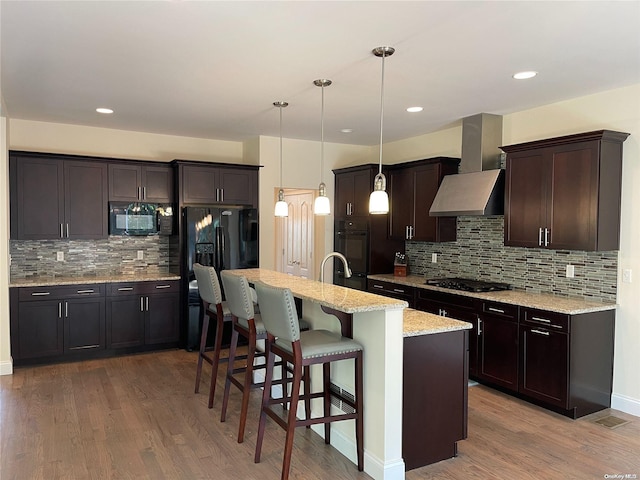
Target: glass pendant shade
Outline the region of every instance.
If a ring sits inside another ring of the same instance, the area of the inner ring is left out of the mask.
[[[275,209],[274,214],[277,217],[288,217],[288,205],[284,198],[284,192],[281,188],[278,193],[278,200],[275,205]]]
[[[369,203],[369,213],[374,214],[387,214],[389,211],[389,199],[386,190],[386,177],[381,173],[376,175],[374,182],[374,191],[371,193]]]
[[[330,215],[330,203],[329,199],[326,195],[326,185],[322,182],[319,187],[319,194],[316,198],[314,202],[314,215]]]

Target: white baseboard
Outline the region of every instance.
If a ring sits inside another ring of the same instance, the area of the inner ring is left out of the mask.
[[[640,400],[630,397],[619,394],[612,394],[611,401],[611,408],[636,416],[640,417]]]
[[[11,359],[9,359],[9,360],[1,362],[0,363],[0,375],[12,375],[13,373],[13,364]]]

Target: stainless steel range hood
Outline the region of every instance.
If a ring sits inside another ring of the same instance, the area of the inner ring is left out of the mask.
[[[500,168],[500,149],[502,134],[502,116],[482,113],[473,116],[464,118],[462,132],[462,160],[459,174],[445,176],[435,197],[429,212],[430,216],[491,215],[504,215],[504,172]]]

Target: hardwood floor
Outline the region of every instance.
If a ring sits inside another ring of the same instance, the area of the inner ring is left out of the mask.
[[[14,375],[0,377],[0,480],[47,479],[195,479],[266,480],[279,478],[285,433],[271,421],[266,431],[261,464],[253,463],[259,399],[258,390],[252,393],[245,443],[236,444],[240,396],[232,389],[226,423],[219,422],[223,375],[220,369],[214,409],[207,409],[208,383],[203,381],[199,395],[193,393],[197,353],[176,350],[156,353],[50,366],[17,368]],[[640,418],[610,410],[594,415],[598,418],[610,413],[632,422],[613,430],[593,423],[594,416],[573,421],[481,386],[474,386],[469,389],[469,438],[459,443],[459,457],[408,472],[407,480],[430,479],[601,479],[614,474],[640,479]],[[311,431],[297,429],[291,473],[291,479],[369,479],[368,475],[358,472],[355,466]]]

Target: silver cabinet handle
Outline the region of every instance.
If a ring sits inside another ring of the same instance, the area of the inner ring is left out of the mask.
[[[122,287],[117,289],[119,290],[117,291],[132,291],[133,289],[133,287]]]
[[[140,297],[140,311],[143,312],[144,310],[144,297]]]
[[[478,324],[477,329],[478,335],[481,335],[482,333],[482,321],[479,317],[478,319]]]
[[[45,296],[50,295],[50,292],[34,292],[30,294],[33,296]]]
[[[531,333],[535,333],[540,335],[549,336],[550,334],[551,333],[535,329],[533,329],[532,328]]]
[[[489,307],[488,310],[490,311],[504,314],[506,312],[502,309],[495,308],[493,307]]]
[[[171,285],[158,285],[154,288],[158,289],[162,289],[171,288]]]
[[[545,227],[544,242],[544,246],[548,246],[549,244],[549,236],[550,230],[546,228]]]
[[[224,202],[224,190],[223,188],[219,190],[221,190],[221,201]]]
[[[404,293],[406,292],[402,289],[400,289],[394,288],[393,291],[399,293]]]
[[[448,312],[444,309],[442,309],[442,313],[440,314],[444,317],[447,317],[448,316]]]
[[[379,289],[383,289],[385,288],[381,285],[374,284],[373,287],[374,288]]]
[[[66,238],[69,238],[69,225],[67,222],[66,227]]]
[[[142,199],[141,194],[141,187],[138,186],[137,189],[137,199],[140,200]]]
[[[69,314],[68,313],[68,302],[66,301],[64,302],[65,306],[65,318],[68,318]]]
[[[414,228],[413,226],[409,226],[409,239],[412,239],[414,236]]]
[[[58,307],[58,318],[62,319],[62,302],[59,302]]]
[[[149,297],[146,297],[145,302],[146,307],[146,311],[149,311]]]
[[[60,238],[64,238],[63,224],[61,222],[60,227]]]
[[[85,290],[78,290],[77,293],[80,294],[87,294],[94,293],[94,290],[92,289],[89,289]]]
[[[541,322],[550,324],[551,322],[552,321],[544,318],[532,316],[531,319],[532,320]]]
[[[142,198],[145,199],[146,199],[146,187],[142,187]]]
[[[538,245],[541,246],[542,246],[542,232],[543,230],[541,226],[539,229],[539,234]]]

